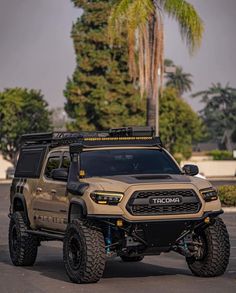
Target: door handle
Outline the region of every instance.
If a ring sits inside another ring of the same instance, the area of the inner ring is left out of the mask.
[[[56,194],[56,190],[55,189],[51,189],[51,193],[54,194]]]
[[[36,189],[36,193],[41,193],[42,192],[42,188],[38,187]]]

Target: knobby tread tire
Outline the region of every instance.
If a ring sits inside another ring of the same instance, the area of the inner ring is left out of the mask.
[[[26,231],[28,227],[27,226],[24,219],[24,214],[21,212],[16,212],[12,214],[9,226],[9,248],[10,256],[12,263],[16,266],[32,266],[35,262],[37,256],[38,246],[38,242],[37,237],[34,236],[27,233]],[[12,229],[15,229],[17,236],[16,246],[14,250],[13,246]]]
[[[68,225],[64,239],[63,248],[63,259],[65,268],[68,276],[71,281],[77,283],[94,283],[99,281],[103,274],[105,266],[105,246],[104,237],[102,233],[97,226],[93,222],[87,221],[77,220],[77,219]],[[70,264],[69,257],[69,240],[72,234],[77,234],[78,238],[81,242],[81,252],[82,260],[80,266],[76,271]]]
[[[120,257],[123,262],[141,262],[144,258],[144,256],[127,256],[124,255],[120,256]]]
[[[194,275],[201,277],[214,277],[222,275],[225,271],[227,267],[229,261],[230,251],[230,246],[229,235],[226,228],[225,224],[221,218],[216,218],[214,224],[210,226],[205,230],[203,234],[206,240],[207,251],[205,257],[201,260],[196,260],[192,258],[187,258],[187,263],[190,269]]]

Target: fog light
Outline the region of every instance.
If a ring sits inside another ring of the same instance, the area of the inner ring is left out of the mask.
[[[207,216],[204,220],[205,223],[208,224],[210,223],[210,218],[208,217]]]
[[[118,219],[116,223],[116,224],[118,227],[122,227],[123,225],[123,220],[119,219]]]

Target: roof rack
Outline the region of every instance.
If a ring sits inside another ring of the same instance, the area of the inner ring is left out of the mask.
[[[112,141],[122,140],[122,138],[129,138],[139,140],[143,137],[143,139],[148,138],[154,138],[154,128],[150,127],[126,127],[122,128],[114,128],[107,131],[83,132],[59,132],[39,133],[35,133],[22,135],[21,140],[22,145],[29,145],[46,144],[51,146],[49,147],[54,147],[62,145],[69,145],[75,143],[80,143],[87,144],[84,142],[89,140],[93,141],[93,145],[96,144],[98,145],[101,144],[101,141],[108,140]],[[159,143],[161,146],[161,142],[159,138]]]
[[[41,144],[48,144],[52,146],[63,145],[68,145],[68,144],[83,140],[83,138],[88,137],[105,137],[109,135],[109,133],[107,132],[49,132],[47,133],[37,133],[25,134],[21,136],[21,143],[26,145]]]

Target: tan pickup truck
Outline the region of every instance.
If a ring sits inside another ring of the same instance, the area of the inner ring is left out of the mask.
[[[27,134],[22,137],[22,147],[11,188],[10,203],[9,250],[13,265],[24,266],[33,265],[36,259],[38,247],[41,241],[59,240],[63,242],[63,257],[66,271],[71,281],[78,283],[87,283],[96,282],[102,277],[106,259],[112,256],[119,256],[123,262],[141,262],[146,255],[157,255],[174,251],[184,256],[190,269],[194,275],[208,277],[218,276],[225,272],[229,260],[230,248],[228,232],[220,216],[222,212],[221,205],[216,189],[206,180],[195,177],[198,172],[197,166],[187,165],[181,169],[173,158],[163,146],[159,137],[155,137],[152,128],[133,127],[116,129],[102,132],[70,132]]]

